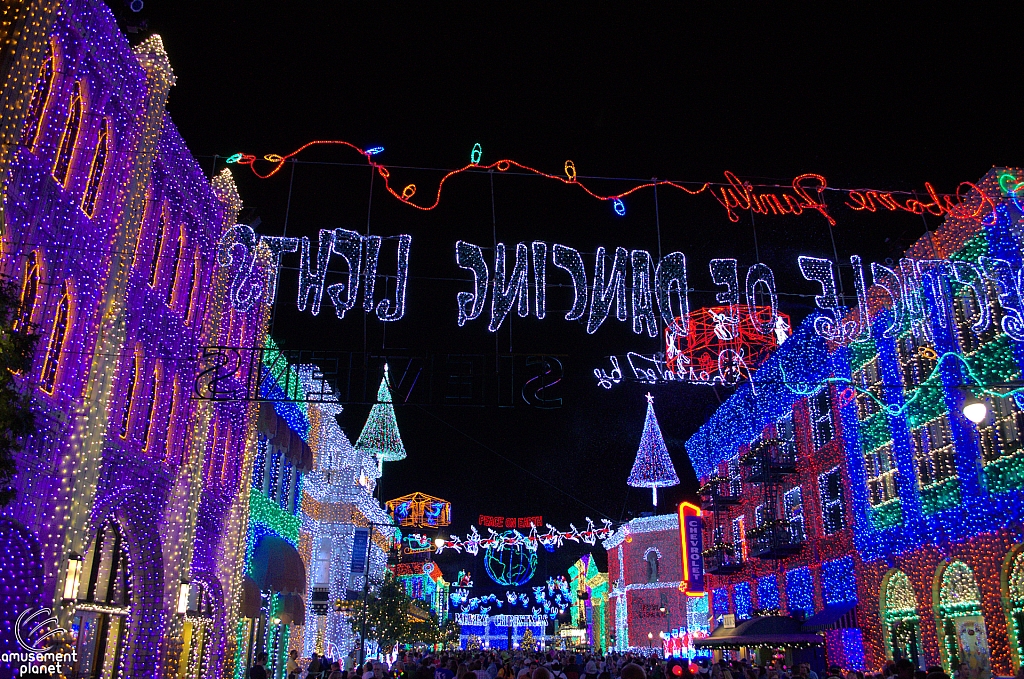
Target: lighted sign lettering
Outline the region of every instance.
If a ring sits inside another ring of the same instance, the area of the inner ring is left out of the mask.
[[[704,596],[704,575],[702,525],[701,511],[699,507],[687,502],[682,502],[679,507],[678,513],[682,554],[684,582],[686,587],[686,594],[692,596]]]

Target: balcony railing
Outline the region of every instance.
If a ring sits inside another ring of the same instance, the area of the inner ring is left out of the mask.
[[[786,522],[774,522],[764,526],[748,531],[746,536],[750,547],[750,555],[759,558],[782,558],[799,552],[805,541],[805,534],[799,525]]]
[[[727,544],[719,543],[704,551],[703,554],[705,572],[713,574],[728,574],[737,572],[742,568],[743,564],[742,555],[736,552],[733,546]]]
[[[794,442],[775,439],[763,439],[752,445],[740,461],[745,470],[744,481],[751,483],[762,483],[777,480],[780,476],[795,473],[796,469],[796,448]]]
[[[740,502],[740,490],[738,482],[726,477],[710,477],[698,490],[701,500],[701,509],[711,511],[736,505]]]

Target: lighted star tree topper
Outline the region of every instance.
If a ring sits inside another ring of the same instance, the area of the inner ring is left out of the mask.
[[[377,393],[377,402],[372,408],[365,425],[355,445],[355,449],[369,455],[376,457],[380,470],[385,461],[396,461],[405,459],[407,455],[400,434],[395,414],[390,388],[389,366],[385,363],[384,374]]]
[[[649,392],[646,396],[648,403],[645,422],[638,451],[627,484],[633,487],[651,488],[653,495],[653,505],[657,507],[657,488],[678,485],[679,479],[665,444],[653,407],[653,397]]]

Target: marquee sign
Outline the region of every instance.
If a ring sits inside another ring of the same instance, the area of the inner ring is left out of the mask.
[[[700,508],[688,502],[684,502],[679,505],[679,525],[682,553],[684,581],[687,596],[704,596],[704,578],[702,520]]]

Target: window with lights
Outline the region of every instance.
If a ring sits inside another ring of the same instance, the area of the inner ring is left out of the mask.
[[[897,483],[898,470],[894,457],[892,441],[864,454],[864,466],[867,479],[868,499],[871,506],[876,507],[899,497]]]
[[[832,417],[830,393],[827,385],[809,397],[812,435],[815,448],[818,449],[822,447],[834,438],[835,431]]]
[[[884,396],[883,383],[879,366],[879,358],[876,356],[852,373],[852,384],[858,388],[856,400],[858,419],[862,421],[866,420],[880,411]]]
[[[780,443],[780,459],[791,460],[795,461],[797,452],[796,445],[796,435],[792,409],[775,422],[776,437]]]
[[[900,338],[897,344],[899,360],[904,386],[909,389],[918,386],[923,382],[928,379],[935,367],[937,357],[933,348],[930,344],[911,332],[909,332]]]
[[[978,427],[979,441],[983,463],[987,465],[1002,458],[1014,456],[1021,451],[1021,430],[1024,425],[1024,414],[1013,397],[1007,398],[994,397],[986,399],[990,414],[990,423]]]
[[[942,415],[913,430],[915,466],[918,474],[918,483],[921,488],[926,488],[956,475],[955,454],[947,415]]]
[[[743,561],[747,560],[747,551],[745,531],[745,518],[742,516],[732,518],[732,542],[735,557]]]
[[[845,527],[844,505],[842,491],[843,482],[840,468],[838,466],[821,474],[818,479],[821,509],[822,527],[826,535],[831,535],[837,533]]]
[[[805,527],[802,500],[802,491],[800,485],[786,491],[783,496],[783,500],[785,517],[791,536],[793,542],[802,542],[805,538]]]
[[[957,331],[957,336],[961,351],[966,355],[973,355],[979,349],[998,337],[1003,314],[1001,305],[989,303],[987,311],[991,318],[991,322],[985,330],[977,334],[972,327],[982,316],[983,311],[979,304],[977,297],[971,288],[965,287],[956,294],[953,305],[954,319]],[[989,301],[998,299],[998,291],[995,285],[990,282],[985,282]]]

